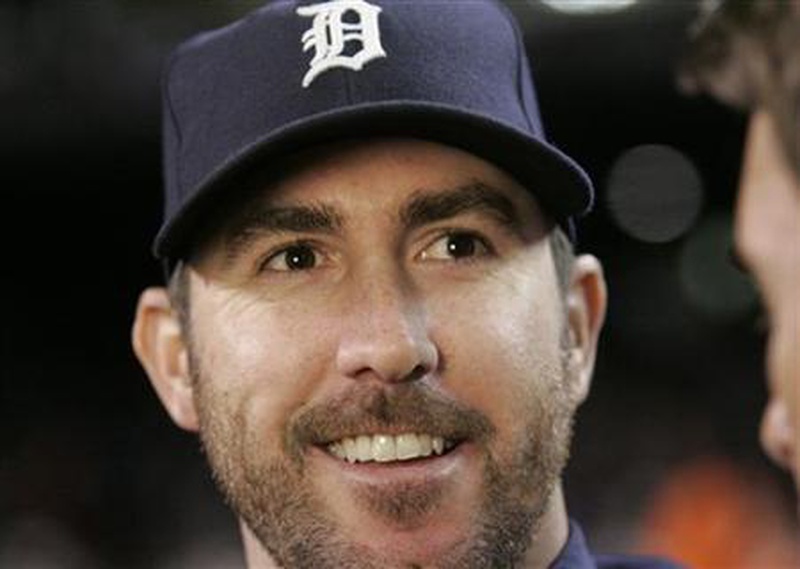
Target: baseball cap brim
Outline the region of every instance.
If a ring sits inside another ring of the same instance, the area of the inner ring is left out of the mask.
[[[266,169],[278,168],[281,160],[313,146],[334,143],[341,140],[386,136],[415,138],[437,142],[465,150],[490,162],[504,170],[530,191],[544,209],[556,222],[565,224],[591,210],[593,193],[590,178],[572,159],[556,148],[514,127],[486,116],[439,104],[410,101],[389,101],[354,105],[310,116],[288,124],[251,143],[229,157],[189,192],[191,196],[160,230],[154,242],[153,251],[157,257],[171,261],[184,257],[208,220],[236,189],[236,182],[251,173]]]

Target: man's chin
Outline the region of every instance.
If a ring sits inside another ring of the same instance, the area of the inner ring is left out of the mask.
[[[461,519],[470,517],[468,505],[477,506],[478,497],[485,483],[482,477],[483,467],[479,454],[472,444],[463,444],[444,454],[415,460],[387,462],[348,462],[320,451],[309,457],[309,475],[316,479],[314,487],[344,522],[365,518],[384,527],[403,532],[424,528],[430,521],[442,515],[460,515]]]
[[[370,511],[363,511],[357,520],[351,520],[347,523],[335,523],[331,526],[332,532],[328,534],[325,547],[327,560],[338,560],[329,567],[357,567],[367,569],[386,569],[414,567],[447,567],[464,566],[453,560],[466,559],[468,545],[476,541],[466,520],[448,519],[448,516],[439,516],[444,510],[438,510],[436,514],[423,516],[405,525],[396,523]],[[287,561],[287,557],[271,548],[269,544],[258,538],[255,531],[242,521],[242,530],[248,558]],[[263,566],[252,562],[249,566]]]
[[[373,561],[375,567],[442,567],[449,566],[453,559],[463,558],[466,545],[474,542],[474,537],[465,525],[456,526],[448,520],[429,518],[427,523],[412,530],[402,530],[394,526],[383,528],[379,525],[357,535],[349,536],[348,544],[350,549]]]
[[[468,449],[464,448],[436,458],[388,464],[374,463],[344,463],[334,457],[316,457],[320,460],[313,469],[319,477],[314,487],[325,490],[321,496],[345,543],[387,566],[404,561],[400,566],[442,566],[442,561],[457,554],[457,550],[472,541],[474,529],[469,525],[475,521],[483,485],[480,464]]]

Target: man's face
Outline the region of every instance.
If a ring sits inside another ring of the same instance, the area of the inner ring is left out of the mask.
[[[548,239],[549,227],[532,197],[509,176],[477,157],[445,146],[413,140],[378,140],[307,157],[291,173],[269,188],[196,258],[190,271],[189,359],[201,434],[215,477],[249,532],[264,546],[273,562],[285,567],[496,567],[530,562],[541,545],[530,541],[560,506],[558,481],[568,453],[572,417],[587,388],[590,363],[576,371],[569,347],[573,330],[558,285]]]
[[[800,435],[800,182],[788,163],[771,116],[763,111],[753,113],[750,123],[736,217],[736,244],[742,258],[757,280],[769,318],[769,337],[767,353],[767,368],[770,396],[762,425],[762,443],[769,454],[779,463],[792,471],[800,489],[800,451],[798,439]]]

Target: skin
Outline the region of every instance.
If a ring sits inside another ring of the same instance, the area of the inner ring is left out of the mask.
[[[600,263],[590,255],[577,258],[565,298],[560,294],[548,240],[551,226],[530,194],[511,177],[479,158],[453,148],[417,140],[381,139],[302,156],[299,166],[263,192],[251,210],[315,206],[336,222],[243,232],[235,221],[193,257],[189,266],[191,327],[184,331],[164,289],[147,289],[140,298],[133,334],[134,347],[167,411],[181,428],[199,432],[220,487],[239,516],[249,568],[306,566],[401,567],[489,567],[482,542],[489,541],[504,566],[547,568],[563,546],[569,532],[559,476],[567,458],[572,417],[587,393],[607,302]],[[327,453],[324,442],[348,433],[438,432],[461,441],[448,455],[406,463],[349,464]],[[415,217],[401,213],[422,196],[452,195],[477,186],[513,206],[503,213],[480,199],[467,206]]]
[[[740,257],[753,276],[760,290],[769,319],[769,333],[766,362],[769,391],[769,397],[762,422],[761,435],[762,446],[772,459],[793,474],[796,485],[800,491],[800,458],[798,438],[800,434],[800,181],[791,167],[781,144],[772,116],[767,111],[759,110],[751,115],[746,144],[736,211],[735,240]]]

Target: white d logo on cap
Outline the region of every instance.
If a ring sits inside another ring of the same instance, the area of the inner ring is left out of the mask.
[[[369,61],[387,56],[381,44],[378,16],[382,9],[363,0],[335,0],[333,1],[298,8],[296,12],[300,16],[313,18],[312,26],[302,35],[303,52],[312,48],[316,51],[302,82],[304,88],[308,87],[317,76],[327,70],[338,67],[359,71]],[[351,54],[345,55],[345,48],[352,42],[358,42],[361,48]],[[351,13],[358,17],[353,18]]]

